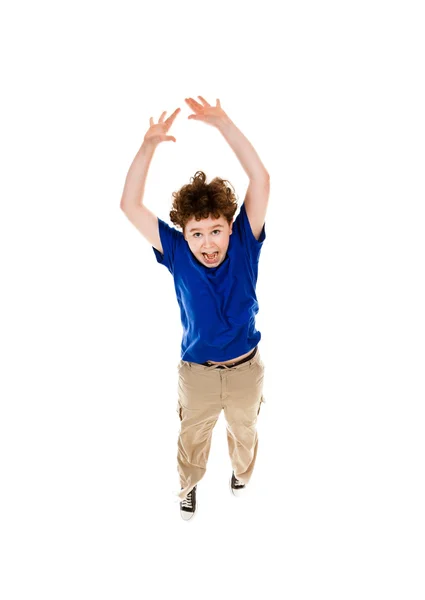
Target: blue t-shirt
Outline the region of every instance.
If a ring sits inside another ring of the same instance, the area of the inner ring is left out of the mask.
[[[192,253],[182,233],[158,218],[159,233],[164,254],[153,248],[157,261],[167,267],[173,276],[177,300],[180,307],[183,332],[181,347],[181,358],[186,361],[200,363],[208,361],[223,362],[247,353],[257,345],[261,338],[261,333],[255,329],[255,316],[258,312],[258,304],[255,290],[257,281],[259,256],[266,236],[264,225],[258,241],[253,234],[243,203],[240,211],[234,222],[226,256],[223,262],[216,267],[207,267],[200,263]]]

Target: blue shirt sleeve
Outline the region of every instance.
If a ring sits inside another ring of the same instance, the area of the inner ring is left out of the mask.
[[[158,263],[163,264],[173,275],[176,250],[183,237],[183,234],[167,224],[162,220],[158,218],[158,226],[161,243],[164,253],[159,252],[156,248],[152,247]]]
[[[266,238],[265,223],[258,240],[254,237],[248,217],[246,213],[245,205],[244,202],[241,206],[240,212],[238,216],[235,220],[234,225],[237,229],[241,240],[246,243],[247,249],[250,255],[254,257],[259,255],[263,243]]]

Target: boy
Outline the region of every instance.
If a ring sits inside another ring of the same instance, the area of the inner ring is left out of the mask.
[[[217,177],[207,185],[205,173],[198,171],[189,183],[173,194],[174,199],[170,219],[182,232],[166,224],[143,205],[144,187],[150,163],[156,146],[163,141],[177,141],[167,133],[181,108],[165,120],[165,110],[156,125],[150,117],[150,127],[127,175],[121,201],[121,208],[129,219],[152,245],[157,261],[167,267],[173,276],[183,329],[179,375],[179,397],[177,409],[181,427],[178,440],[178,470],[181,484],[180,513],[185,521],[194,516],[197,506],[196,489],[206,470],[213,429],[222,409],[225,413],[229,452],[233,469],[230,481],[230,489],[234,495],[240,495],[251,478],[257,454],[258,439],[255,427],[262,400],[264,368],[257,346],[262,336],[255,328],[255,316],[258,310],[255,288],[257,280],[259,256],[265,236],[265,220],[270,188],[269,175],[253,147],[224,111],[218,99],[215,108],[199,95],[200,103],[191,98],[184,99],[193,112],[188,118],[198,120],[217,128],[234,151],[250,181],[238,216],[234,220],[237,204],[233,189],[228,182]]]

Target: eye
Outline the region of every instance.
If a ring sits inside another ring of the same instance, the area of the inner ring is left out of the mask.
[[[213,233],[220,233],[220,230],[214,230]]]
[[[196,237],[201,235],[201,233],[197,232],[193,234],[193,237]]]

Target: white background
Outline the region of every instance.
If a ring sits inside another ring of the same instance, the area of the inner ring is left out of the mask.
[[[424,600],[424,332],[424,105],[424,25],[419,2],[184,2],[169,4],[137,2],[24,2],[3,6],[1,18],[2,93],[1,126],[1,288],[0,543],[2,570],[0,589],[3,600],[184,598],[389,599]],[[183,98],[199,94],[221,106],[254,145],[271,176],[271,194],[258,282],[260,349],[266,368],[265,399],[258,422],[259,454],[247,498],[233,499],[227,486],[231,471],[223,413],[215,428],[207,473],[198,487],[199,512],[189,524],[180,519],[177,498],[177,365],[180,358],[181,328],[171,275],[156,262],[152,249],[119,209],[126,174],[152,118],[183,108],[170,132],[178,142],[160,144],[151,163],[144,203],[167,222],[173,193],[199,169],[231,180],[242,202],[249,181],[233,153],[215,128],[193,120]]]

